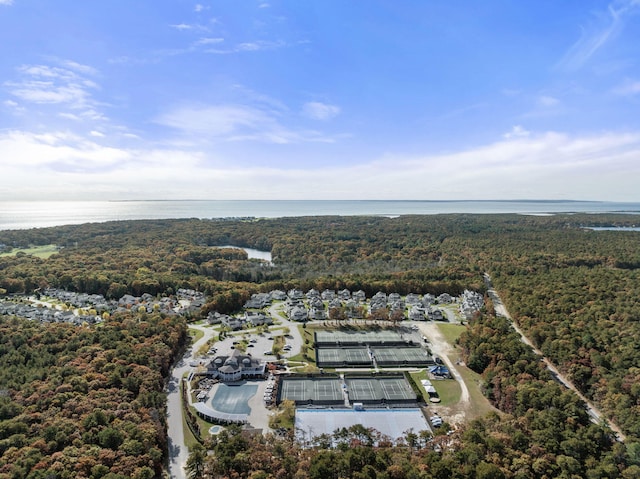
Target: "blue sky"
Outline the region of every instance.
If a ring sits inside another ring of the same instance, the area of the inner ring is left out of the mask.
[[[142,0],[138,1],[0,0],[0,200],[21,199],[556,199],[640,201],[640,0],[593,1],[589,0],[483,1],[459,0],[353,1],[343,0],[230,1]]]

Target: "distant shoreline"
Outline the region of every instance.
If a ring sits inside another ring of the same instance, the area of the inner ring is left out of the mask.
[[[393,218],[409,215],[466,214],[508,214],[539,215],[585,213],[640,214],[640,203],[595,201],[562,200],[362,200],[196,200],[180,200],[40,201],[10,201],[0,202],[0,230],[25,229],[111,221],[197,218],[204,219],[274,218],[312,216],[372,216]]]

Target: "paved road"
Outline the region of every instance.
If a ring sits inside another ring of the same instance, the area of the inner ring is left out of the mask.
[[[188,363],[195,360],[196,353],[213,335],[217,335],[219,332],[210,327],[206,327],[195,325],[189,327],[202,331],[205,335],[192,345],[181,360],[174,366],[170,380],[167,387],[167,409],[169,464],[169,474],[172,479],[186,479],[185,467],[189,456],[188,448],[185,444],[182,415],[182,400],[180,392],[180,383],[185,374],[192,370]],[[299,354],[303,342],[298,329],[298,323],[292,322],[276,311],[279,307],[272,307],[271,314],[280,321],[280,325],[270,328],[275,332],[265,337],[261,337],[258,341],[248,352],[252,352],[255,356],[262,356],[266,360],[275,358],[271,356],[266,356],[263,352],[271,349],[273,343],[267,337],[282,334],[281,328],[289,327],[290,335],[285,343],[292,345],[291,351],[282,351],[281,356],[285,358]],[[231,354],[232,340],[241,338],[243,334],[251,335],[252,331],[244,330],[235,335],[231,334],[228,339],[215,345],[219,348],[218,354]],[[262,427],[267,430],[269,425],[265,422]],[[269,418],[265,413],[265,421]],[[261,395],[258,399],[263,400]]]
[[[188,365],[194,358],[195,352],[210,339],[212,335],[219,333],[211,328],[207,328],[199,326],[191,325],[190,327],[204,331],[204,336],[199,340],[187,351],[182,359],[174,366],[170,380],[167,387],[167,426],[169,457],[169,474],[172,479],[186,479],[185,467],[189,454],[188,448],[185,443],[182,415],[182,400],[180,392],[180,383],[185,373],[193,369]]]
[[[513,320],[505,306],[502,302],[497,292],[492,285],[490,276],[485,272],[484,279],[488,289],[488,294],[493,301],[495,310],[498,315],[507,318],[511,323],[516,332],[521,336],[521,340],[532,348],[536,354],[540,356],[547,367],[559,382],[576,393],[585,404],[587,409],[587,412],[593,422],[597,424],[605,420],[603,415],[600,410],[589,401],[575,386],[567,377],[560,373],[556,366],[534,345]],[[615,433],[617,441],[624,442],[625,437],[619,427],[607,419],[606,422],[610,428]]]

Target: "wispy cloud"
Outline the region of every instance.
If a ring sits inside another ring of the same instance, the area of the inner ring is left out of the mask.
[[[581,28],[581,36],[569,49],[557,65],[560,69],[573,70],[579,69],[584,65],[602,48],[618,34],[623,29],[625,17],[640,8],[640,1],[636,0],[617,0],[609,3],[606,12],[602,11],[598,12],[592,20],[590,24]]]
[[[215,54],[228,54],[244,52],[256,52],[268,50],[275,50],[287,46],[287,43],[281,40],[269,41],[271,40],[259,40],[255,41],[245,42],[238,43],[229,48],[214,48],[205,50],[205,52]]]
[[[556,98],[548,95],[541,95],[538,99],[538,104],[543,107],[548,108],[556,106],[560,103],[559,99]]]
[[[84,110],[89,111],[94,109],[96,103],[92,97],[92,91],[98,89],[98,85],[91,79],[77,72],[96,72],[90,67],[71,62],[67,62],[67,68],[45,65],[23,65],[17,69],[20,79],[13,81],[8,81],[4,83],[11,95],[27,103],[42,104],[53,104],[64,105],[73,110]]]
[[[613,89],[613,93],[617,95],[626,96],[632,96],[640,94],[640,81],[636,81],[628,79],[618,86]]]
[[[328,120],[333,118],[340,114],[341,110],[338,106],[320,102],[308,102],[303,105],[302,113],[307,117],[316,120]]]
[[[13,0],[0,0],[0,5],[11,5],[13,4]]]
[[[216,44],[224,42],[224,38],[218,37],[204,37],[199,39],[193,44],[194,46],[209,45]]]
[[[280,118],[281,112],[269,108],[238,104],[221,104],[201,106],[183,106],[170,111],[156,118],[156,123],[172,128],[190,136],[207,138],[222,141],[256,141],[268,143],[283,144],[306,142],[334,142],[334,138],[324,135],[320,132],[285,126]]]

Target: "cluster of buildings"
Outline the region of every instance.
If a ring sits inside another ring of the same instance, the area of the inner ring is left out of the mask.
[[[232,316],[215,312],[210,312],[207,317],[208,323],[214,325],[220,324],[234,331],[240,330],[246,327],[256,327],[264,325],[268,326],[273,324],[273,320],[270,314],[260,311],[249,311],[245,310],[242,316]]]
[[[411,320],[418,321],[430,320],[437,321],[445,319],[444,312],[435,305],[452,303],[457,300],[447,293],[436,296],[430,294],[420,295],[412,293],[403,298],[399,293],[389,293],[377,292],[368,302],[365,292],[361,290],[352,293],[347,288],[339,291],[329,290],[320,291],[312,289],[305,293],[298,289],[293,289],[287,292],[277,290],[266,293],[255,294],[245,303],[244,308],[258,310],[263,309],[271,305],[273,301],[284,301],[284,312],[291,321],[304,322],[314,320],[324,320],[329,318],[331,310],[338,309],[349,319],[365,317],[367,313],[372,314],[385,309],[390,315],[399,311]],[[460,309],[467,318],[471,316],[483,306],[483,296],[477,292],[466,291],[460,299]],[[211,317],[210,322],[215,318]]]
[[[459,309],[462,315],[468,320],[472,319],[475,313],[481,309],[484,305],[484,298],[480,293],[468,290],[465,290],[461,296],[459,304]]]
[[[0,304],[0,315],[14,316],[44,323],[68,323],[80,325],[84,323],[94,324],[102,321],[102,316],[95,314],[78,314],[72,309],[56,309],[30,303],[7,301],[2,301]]]
[[[167,314],[196,314],[205,303],[205,297],[204,293],[189,289],[179,289],[174,297],[158,297],[145,293],[141,296],[125,295],[118,300],[107,300],[103,295],[72,292],[54,288],[47,288],[38,292],[37,297],[17,296],[11,296],[8,300],[0,301],[0,315],[10,315],[43,322],[64,322],[76,324],[88,323],[92,324],[102,321],[102,314],[106,313],[110,314],[129,311],[153,313],[158,311]]]

